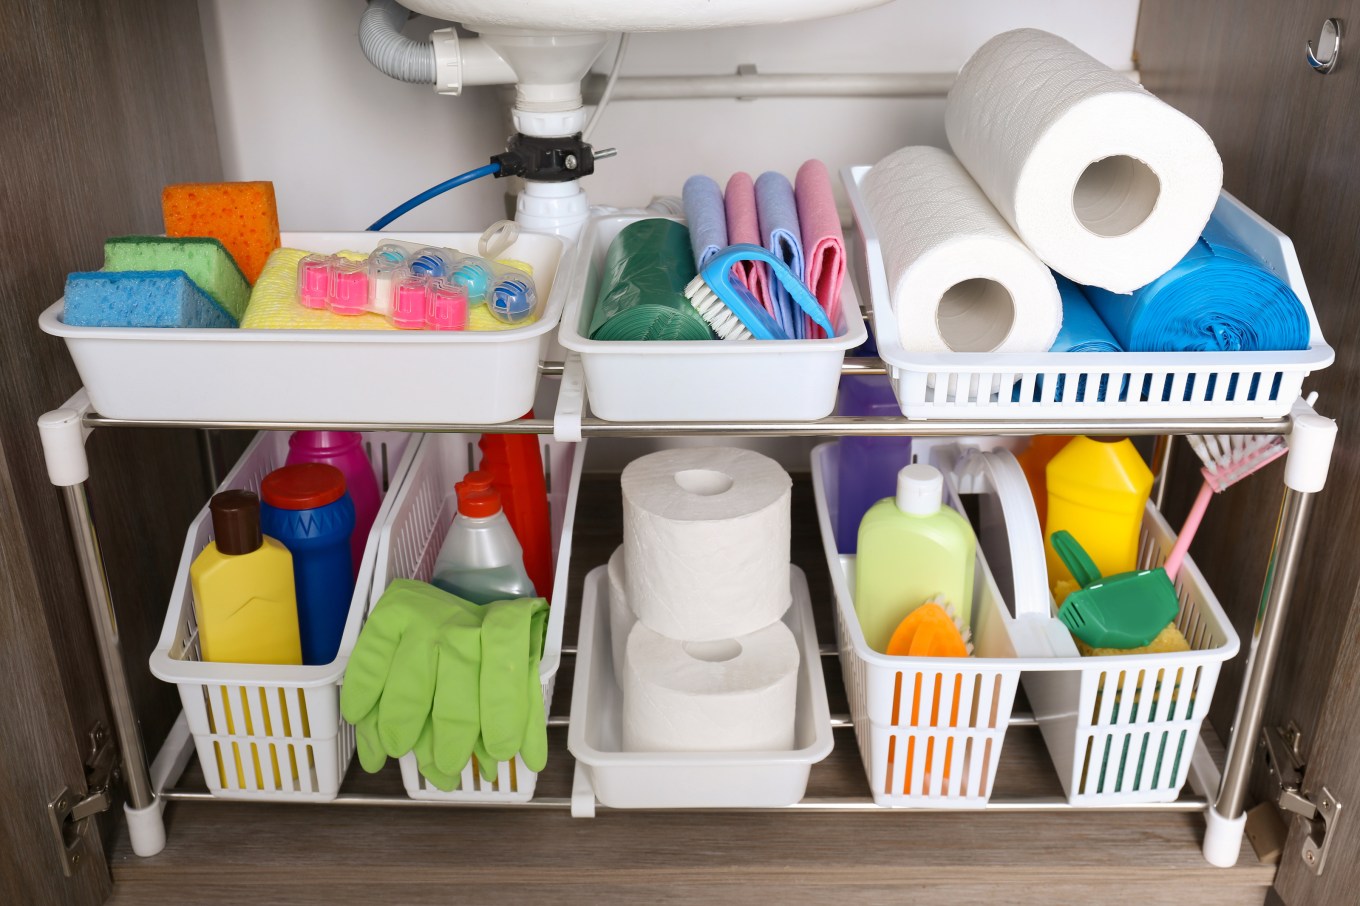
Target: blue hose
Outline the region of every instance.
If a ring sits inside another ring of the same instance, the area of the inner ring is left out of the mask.
[[[456,176],[421,193],[395,208],[369,226],[368,231],[382,230],[395,220],[422,204],[454,188],[483,177],[493,175],[500,171],[500,164],[494,162]]]

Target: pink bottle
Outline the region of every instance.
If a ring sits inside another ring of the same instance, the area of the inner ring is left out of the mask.
[[[362,435],[357,432],[333,431],[295,431],[290,438],[286,464],[307,463],[321,463],[333,466],[343,472],[346,488],[355,508],[355,526],[350,539],[352,567],[356,577],[359,570],[367,540],[381,502],[382,495],[372,468],[362,446]]]

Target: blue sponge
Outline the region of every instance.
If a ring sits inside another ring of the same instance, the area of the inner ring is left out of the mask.
[[[66,282],[63,322],[68,325],[94,327],[144,327],[231,328],[237,326],[237,321],[221,308],[182,271],[157,271],[87,272],[69,274]]]

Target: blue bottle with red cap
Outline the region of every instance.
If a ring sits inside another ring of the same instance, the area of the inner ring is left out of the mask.
[[[343,473],[333,466],[320,463],[298,463],[275,470],[265,477],[260,488],[261,505],[260,520],[263,533],[280,541],[292,554],[303,664],[324,665],[335,659],[355,588],[350,541],[355,525],[355,507],[347,491]]]

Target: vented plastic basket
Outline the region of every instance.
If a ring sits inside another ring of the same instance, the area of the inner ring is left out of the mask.
[[[980,542],[975,570],[972,626],[976,656],[967,658],[916,658],[887,656],[868,647],[854,609],[854,555],[839,554],[834,534],[839,504],[837,477],[840,445],[832,442],[813,449],[813,480],[818,516],[835,595],[838,649],[857,740],[874,802],[889,807],[971,808],[985,804],[990,797],[1024,661],[1017,656],[1017,641],[1036,628],[1018,626],[987,563],[986,545]],[[920,447],[914,458],[932,462],[945,474],[945,502],[962,512],[959,492],[964,466],[958,448],[940,446],[924,457]],[[1027,505],[1033,519],[1033,501],[998,494],[990,479],[977,471],[967,486],[990,496],[998,506]],[[1010,453],[988,454],[987,470],[1012,468],[1023,485],[1023,475]]]
[[[1278,417],[1287,414],[1308,374],[1332,364],[1335,352],[1323,339],[1291,240],[1226,192],[1221,195],[1213,216],[1254,254],[1290,285],[1309,314],[1310,344],[1307,350],[1255,352],[1101,353],[924,353],[907,351],[901,343],[878,235],[860,188],[869,166],[847,168],[842,173],[861,241],[856,244],[851,272],[861,274],[870,302],[878,350],[886,364],[904,414],[910,418],[973,418],[1003,420],[1060,419]]]
[[[392,432],[365,433],[365,448],[382,488],[387,490],[367,541],[349,613],[336,658],[329,665],[291,666],[202,662],[188,568],[213,537],[212,518],[206,505],[190,526],[162,633],[149,661],[152,674],[177,686],[206,784],[214,796],[233,799],[333,800],[354,752],[354,730],[339,716],[339,686],[366,612],[381,528],[392,512],[396,493],[421,443],[423,436]],[[265,475],[285,464],[290,432],[262,432],[256,437],[218,489],[257,489]]]
[[[1025,672],[1024,687],[1070,803],[1081,806],[1174,801],[1178,797],[1186,779],[1223,663],[1239,651],[1239,638],[1200,571],[1187,556],[1175,582],[1181,609],[1174,621],[1194,650],[1182,653],[1076,658],[1077,672]],[[1175,533],[1150,503],[1143,518],[1138,568],[1153,568],[1163,565],[1177,538]],[[1077,652],[1070,638],[1055,634],[1052,653],[1069,662]]]
[[[392,580],[402,578],[430,581],[436,557],[458,508],[453,485],[476,468],[481,458],[477,435],[430,435],[417,453],[393,503],[392,514],[381,530],[370,602],[375,603]],[[550,713],[551,699],[560,660],[567,591],[572,532],[585,446],[539,439],[548,487],[554,550],[554,584],[540,669],[545,713]],[[538,774],[528,770],[519,757],[499,765],[496,782],[483,781],[473,759],[463,771],[458,789],[446,793],[427,783],[419,773],[414,755],[408,753],[399,760],[407,796],[422,800],[513,803],[532,799]]]
[[[1082,658],[1067,630],[1056,618],[1054,602],[1047,589],[1042,539],[1029,490],[1013,457],[1002,449],[991,453],[918,439],[913,457],[937,465],[945,473],[948,498],[958,507],[958,494],[979,494],[979,559],[975,590],[975,657],[964,659],[892,658],[866,647],[853,606],[853,556],[839,555],[835,541],[837,444],[822,445],[813,452],[813,476],[824,546],[832,572],[842,664],[857,736],[876,802],[886,805],[948,807],[982,805],[990,794],[999,752],[1014,693],[1014,678],[1020,677],[1070,804],[1083,806],[1174,801],[1183,787],[1223,662],[1237,654],[1239,639],[1203,576],[1187,556],[1175,583],[1181,607],[1175,621],[1193,648],[1189,652]],[[1139,568],[1161,566],[1177,536],[1150,503],[1143,518]],[[949,756],[950,740],[967,755],[969,740],[982,759],[966,762],[959,777],[925,776],[921,753]],[[942,694],[951,697],[956,686],[977,704],[960,710],[959,726],[945,726]],[[904,704],[920,683],[921,708]]]

